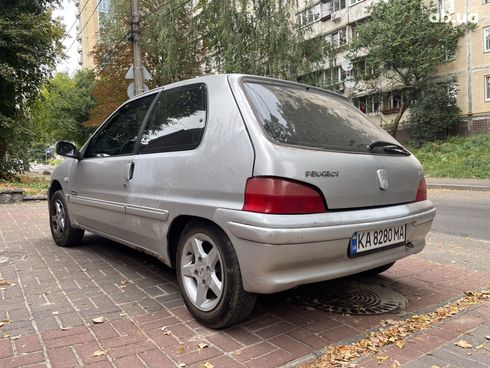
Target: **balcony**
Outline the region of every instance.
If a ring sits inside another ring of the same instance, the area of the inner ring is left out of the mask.
[[[331,0],[324,0],[320,5],[321,15],[320,19],[321,21],[325,21],[331,18],[331,14],[333,13],[333,4]]]

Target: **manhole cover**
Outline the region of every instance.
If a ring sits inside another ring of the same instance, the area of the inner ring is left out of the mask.
[[[408,304],[407,298],[401,294],[395,291],[378,284],[366,283],[351,280],[340,282],[331,282],[304,286],[294,290],[290,293],[289,298],[294,304],[304,307],[312,308],[329,313],[360,315],[369,315],[386,313],[391,312],[397,312],[404,309]]]
[[[28,255],[18,252],[0,252],[0,265],[3,264],[12,264],[27,259]]]

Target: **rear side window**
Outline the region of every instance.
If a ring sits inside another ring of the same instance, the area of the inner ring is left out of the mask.
[[[263,127],[272,140],[278,143],[304,147],[331,150],[361,152],[369,152],[367,145],[372,142],[378,140],[393,141],[392,137],[385,131],[370,120],[350,103],[342,98],[329,94],[299,86],[288,86],[263,83],[245,82],[243,87],[252,106],[256,112]]]
[[[146,126],[141,139],[141,146],[140,153],[150,153],[189,150],[197,148],[201,141],[204,130],[206,117],[206,87],[202,84],[197,85],[193,85],[162,92],[154,107],[150,118]]]
[[[143,123],[147,111],[155,97],[155,93],[128,103],[123,106],[110,118],[102,129],[98,131],[90,141],[85,157],[105,157],[132,154],[139,131]]]

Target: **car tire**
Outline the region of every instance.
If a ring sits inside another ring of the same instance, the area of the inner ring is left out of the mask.
[[[181,290],[185,304],[190,312],[201,324],[214,329],[221,329],[238,323],[246,319],[254,308],[257,296],[246,292],[243,288],[242,277],[236,253],[230,240],[224,232],[216,226],[201,222],[195,221],[186,226],[183,232],[178,246],[176,262],[178,284]]]
[[[373,269],[362,272],[360,275],[369,276],[375,276],[386,271],[392,267],[395,263],[396,262],[392,262],[392,263],[387,264]]]
[[[64,195],[62,190],[57,190],[51,197],[49,203],[49,214],[51,234],[56,244],[63,247],[76,246],[81,244],[84,234],[84,230],[79,229],[72,227],[68,212]]]

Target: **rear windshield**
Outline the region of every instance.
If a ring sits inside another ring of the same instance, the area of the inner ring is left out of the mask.
[[[270,137],[278,143],[312,148],[332,150],[360,152],[369,152],[367,145],[373,141],[380,140],[395,142],[391,136],[348,101],[340,97],[299,86],[289,86],[252,82],[245,82],[243,86],[248,98],[259,117],[260,122]]]

